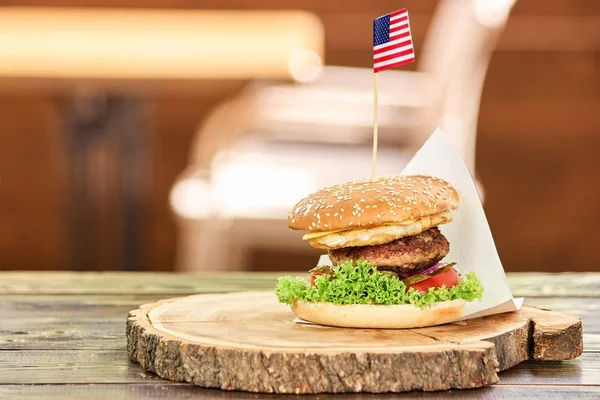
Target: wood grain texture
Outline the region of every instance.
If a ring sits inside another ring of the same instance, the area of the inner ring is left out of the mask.
[[[137,383],[139,384],[121,385],[114,384],[92,385],[71,384],[63,385],[29,385],[25,386],[13,385],[0,386],[0,397],[4,400],[20,400],[24,398],[40,399],[85,400],[103,400],[107,399],[130,400],[197,400],[214,399],[255,400],[263,397],[256,394],[244,392],[227,392],[211,389],[204,389],[183,384],[170,383],[162,385]],[[459,393],[455,391],[435,392],[413,392],[409,394],[391,394],[383,396],[378,394],[338,394],[329,396],[325,395],[303,395],[301,400],[324,400],[330,398],[336,400],[368,400],[427,399],[437,400],[454,399],[477,400],[481,399],[498,400],[528,400],[539,399],[542,392],[545,398],[550,400],[577,399],[591,400],[600,398],[600,386],[574,387],[552,387],[532,385],[522,386],[499,386],[463,391]],[[269,396],[265,399],[298,400],[298,395],[278,395],[277,397]]]
[[[121,384],[148,383],[155,385],[176,385],[180,383],[162,379],[152,373],[144,371],[139,365],[129,360],[124,343],[119,350],[105,350],[89,349],[64,351],[60,350],[0,351],[0,385],[23,384],[67,384],[71,383],[90,384],[102,384],[117,383]],[[600,359],[597,353],[586,353],[574,360],[561,362],[557,361],[544,362],[532,361],[525,361],[509,369],[499,373],[500,380],[495,386],[528,385],[570,386],[579,385],[592,386],[600,383]]]
[[[162,298],[164,294],[112,295],[28,295],[0,295],[0,315],[4,316],[0,324],[0,349],[72,350],[91,349],[104,350],[122,349],[126,346],[124,321],[129,311],[143,304],[156,301]],[[544,298],[527,298],[528,304],[556,311],[574,314],[581,317],[584,328],[585,352],[600,352],[600,299],[584,298]]]
[[[520,312],[497,315],[442,326],[405,330],[343,329],[293,323],[294,316],[287,306],[278,303],[272,292],[242,292],[229,294],[201,295],[165,300],[145,305],[132,312],[127,322],[128,354],[144,368],[170,380],[190,382],[203,387],[269,393],[288,393],[401,392],[415,390],[429,391],[488,386],[498,381],[497,370],[505,370],[533,356],[537,359],[573,359],[582,353],[581,321],[574,316],[525,306]],[[545,350],[531,353],[531,343],[536,350],[536,339]],[[569,340],[558,334],[562,329],[569,329]],[[544,335],[552,329],[552,336]]]
[[[118,350],[89,350],[53,351],[42,350],[34,351],[6,351],[0,350],[0,386],[7,384],[103,383],[122,383],[149,382],[160,383],[162,380],[152,373],[148,373],[129,361],[126,351],[122,348]]]
[[[277,278],[287,272],[263,272],[197,273],[191,274],[116,272],[14,272],[0,271],[0,295],[17,294],[44,294],[121,295],[162,294],[167,295],[226,292],[245,290],[269,290],[274,288],[277,282]],[[588,273],[507,273],[507,277],[513,293],[517,297],[554,297],[561,298],[598,297],[598,287],[600,287],[600,273],[590,272]],[[292,272],[291,275],[306,276],[306,272]]]
[[[0,399],[40,398],[84,399],[196,399],[213,398],[258,399],[263,397],[257,394],[203,389],[187,384],[168,381],[146,372],[137,364],[130,361],[126,350],[125,321],[129,310],[167,296],[249,289],[271,289],[276,274],[236,274],[215,276],[143,274],[44,274],[34,272],[22,274],[0,273]],[[591,399],[600,397],[600,298],[594,287],[599,279],[593,275],[508,274],[515,294],[526,294],[528,303],[558,311],[576,314],[583,319],[585,345],[583,355],[571,361],[525,361],[499,374],[500,382],[489,388],[472,390],[428,393],[410,392],[409,398],[445,399],[449,397],[471,399],[531,399],[543,397],[550,399],[576,398]],[[336,395],[335,399],[379,399],[378,395],[364,394]],[[328,395],[308,396],[308,399],[328,399]],[[384,398],[407,398],[403,393]],[[277,398],[293,398],[285,395]]]
[[[160,295],[125,295],[121,296],[107,295],[100,296],[88,295],[0,295],[0,349],[9,350],[79,350],[83,349],[106,350],[125,349],[125,332],[123,324],[129,310],[141,304],[159,299]]]

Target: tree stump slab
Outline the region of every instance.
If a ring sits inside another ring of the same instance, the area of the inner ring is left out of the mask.
[[[130,358],[146,370],[173,381],[190,382],[201,387],[267,393],[285,393],[402,392],[416,390],[430,391],[482,387],[499,382],[498,373],[525,360],[569,360],[582,354],[582,325],[578,317],[527,306],[518,311],[433,327],[403,330],[349,329],[295,323],[293,314],[288,306],[278,303],[273,292],[238,292],[221,294],[198,295],[164,300],[142,306],[130,312],[127,322],[127,347]]]

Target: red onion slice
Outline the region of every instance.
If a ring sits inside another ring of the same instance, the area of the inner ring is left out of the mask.
[[[430,274],[447,265],[448,263],[443,262],[439,262],[431,266],[426,268],[422,270],[415,272],[406,273],[402,274],[399,273],[398,276],[401,278],[407,278],[411,276],[419,274],[424,275],[430,275]]]

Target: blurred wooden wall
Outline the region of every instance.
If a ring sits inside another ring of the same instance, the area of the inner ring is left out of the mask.
[[[506,270],[599,270],[595,247],[600,216],[600,86],[600,3],[596,0],[520,0],[515,7],[505,33],[491,62],[482,100],[477,151],[477,169],[486,190],[486,210]],[[0,269],[63,269],[68,263],[70,245],[65,223],[69,210],[65,203],[68,189],[63,98],[51,92],[12,91],[0,88]],[[168,194],[175,177],[185,166],[190,142],[200,120],[215,103],[231,93],[231,87],[180,96],[163,93],[152,97],[149,106],[151,111],[145,204],[141,242],[144,268],[155,270],[172,270],[175,246],[175,231],[168,205]],[[401,6],[409,8],[418,53],[428,23],[437,2],[432,0],[377,1],[269,0],[224,0],[202,1],[180,0],[123,0],[119,5],[124,7],[268,9],[306,9],[320,15],[326,27],[327,39],[326,62],[331,65],[371,66],[371,19]],[[91,269],[120,269],[117,243],[121,220],[118,204],[102,203],[102,232],[90,248],[94,261],[83,267]],[[0,5],[111,7],[115,3],[105,0],[2,0]]]

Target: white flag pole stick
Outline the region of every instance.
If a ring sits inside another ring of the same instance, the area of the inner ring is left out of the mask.
[[[377,74],[378,73],[374,72],[374,106],[373,129],[373,150],[372,167],[371,180],[374,180],[376,177],[376,161],[377,157],[378,137],[378,81]]]

